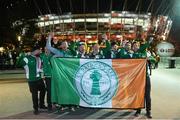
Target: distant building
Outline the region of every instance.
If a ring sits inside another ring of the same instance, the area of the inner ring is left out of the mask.
[[[108,38],[111,40],[133,39],[143,39],[150,35],[157,36],[155,37],[162,40],[166,40],[169,34],[172,24],[172,20],[167,16],[152,16],[151,13],[145,14],[137,14],[132,12],[124,11],[119,12],[117,11],[113,11],[110,13],[101,13],[97,14],[93,13],[89,14],[71,14],[71,13],[64,15],[58,16],[54,14],[39,16],[38,23],[37,23],[41,31],[41,33],[55,32],[57,38],[60,39],[70,39],[68,40],[77,39],[95,41],[99,40],[101,34],[107,34]]]

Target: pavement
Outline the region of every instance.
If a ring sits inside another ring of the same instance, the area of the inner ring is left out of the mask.
[[[7,80],[18,80],[22,79],[20,80],[25,79],[25,71],[22,69],[15,69],[13,70],[0,70],[0,81],[4,80],[2,81]]]
[[[7,119],[146,119],[145,114],[145,110],[143,110],[141,116],[137,118],[133,117],[134,111],[132,110],[106,109],[96,109],[82,108],[78,108],[74,113],[68,109],[64,111],[59,111],[55,109],[49,113],[45,110],[41,110],[39,115],[33,115],[32,110],[32,106],[31,95],[29,91],[28,85],[25,79],[24,72],[23,70],[11,72],[10,71],[0,72],[0,118]],[[169,119],[176,120],[180,119],[180,82],[180,67],[178,66],[173,69],[167,69],[167,66],[160,65],[158,69],[153,69],[151,78],[152,88],[152,113],[153,119]]]

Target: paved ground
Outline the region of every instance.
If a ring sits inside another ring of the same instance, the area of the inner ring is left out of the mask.
[[[20,118],[29,119],[27,118],[41,119],[45,118],[50,119],[54,119],[58,118],[65,119],[74,119],[72,118],[79,119],[123,119],[121,118],[130,119],[137,119],[133,117],[134,111],[129,110],[105,109],[94,109],[80,108],[73,112],[67,109],[64,111],[60,111],[60,112],[55,110],[55,108],[53,112],[49,113],[46,111],[41,110],[41,111],[40,115],[36,116],[32,114],[32,106],[31,97],[28,88],[28,86],[24,79],[22,73],[20,79],[16,79],[16,81],[12,76],[10,77],[14,80],[3,80],[8,78],[6,74],[2,80],[1,73],[0,76],[0,118],[13,118],[22,119]],[[180,84],[180,68],[172,69],[165,69],[160,68],[160,69],[153,70],[153,75],[151,76],[152,80],[152,114],[154,119],[180,119]],[[138,119],[143,119],[145,118],[144,113],[145,115],[145,111],[144,110],[142,114]],[[13,74],[14,77],[19,76],[18,74],[15,75]]]

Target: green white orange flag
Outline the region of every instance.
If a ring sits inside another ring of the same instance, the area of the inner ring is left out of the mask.
[[[134,108],[132,109],[139,108],[143,108],[144,106],[145,81],[146,77],[146,59],[93,59],[59,58],[51,58],[52,70],[52,101],[59,104],[63,104],[78,105],[86,107],[105,108],[121,108],[125,109]]]

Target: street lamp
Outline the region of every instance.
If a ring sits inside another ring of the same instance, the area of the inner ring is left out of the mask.
[[[17,37],[19,44],[19,48],[21,51],[22,45],[22,38],[19,34]]]
[[[21,36],[18,36],[18,40],[20,43],[21,40]]]
[[[4,48],[2,47],[0,47],[0,52],[3,52],[4,50]]]

